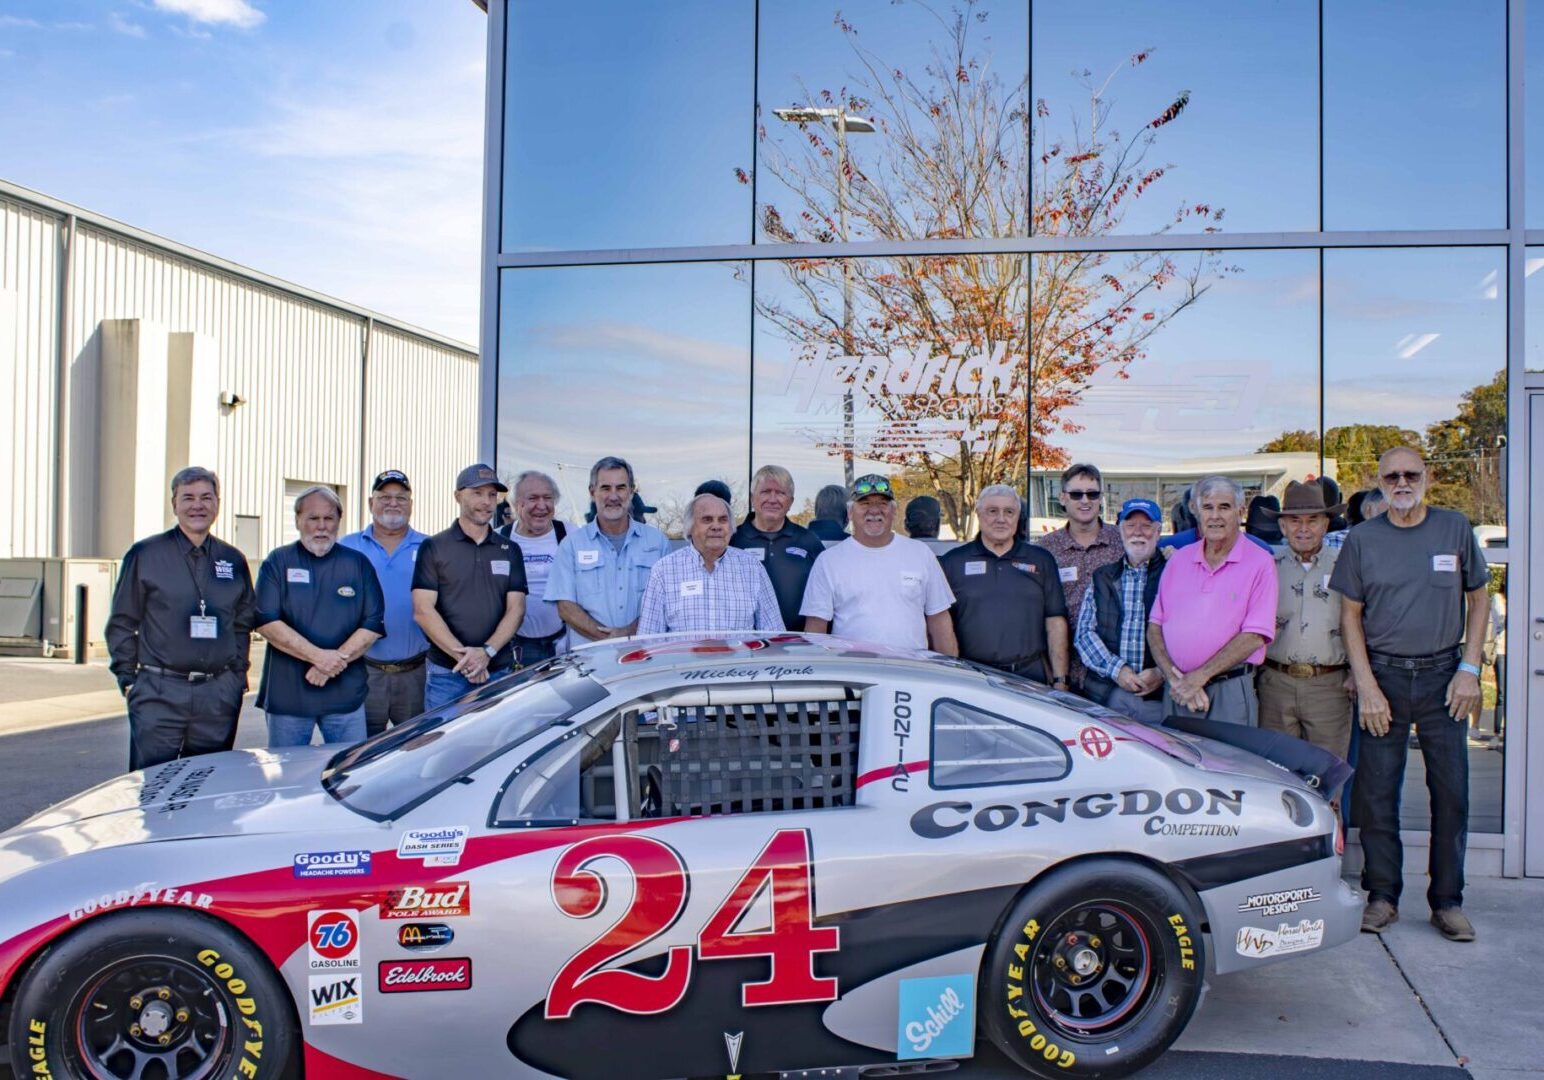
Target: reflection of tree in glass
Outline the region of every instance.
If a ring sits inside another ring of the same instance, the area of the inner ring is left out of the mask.
[[[880,422],[857,453],[929,475],[957,532],[966,535],[977,491],[989,483],[1021,483],[1029,467],[1058,467],[1069,460],[1054,438],[1080,429],[1066,414],[1098,372],[1123,378],[1152,334],[1206,291],[1201,279],[1217,265],[1209,252],[1181,260],[1167,253],[1068,252],[1035,256],[1033,275],[1023,254],[905,256],[880,259],[795,258],[782,263],[793,297],[759,289],[755,310],[800,347],[800,361],[833,364],[843,355],[863,358],[868,377],[849,363],[839,377]],[[1046,236],[1085,238],[1118,231],[1130,204],[1151,194],[1169,166],[1147,163],[1160,129],[1180,117],[1190,97],[1182,92],[1134,136],[1108,129],[1110,79],[1089,89],[1086,117],[1072,119],[1068,135],[1052,137],[1052,109],[1042,100],[1030,107],[1027,79],[1007,87],[972,39],[972,29],[989,17],[979,0],[967,0],[944,15],[915,0],[941,27],[920,70],[895,67],[861,44],[856,27],[836,17],[856,64],[852,87],[804,92],[808,104],[864,116],[878,129],[862,141],[862,165],[837,147],[838,134],[819,122],[771,128],[759,117],[760,166],[785,188],[792,204],[763,201],[757,208],[762,236],[784,242]],[[1222,217],[1205,203],[1179,206],[1174,219]],[[833,454],[842,453],[842,440],[827,432],[816,439]],[[1146,61],[1145,50],[1130,57],[1131,67]]]

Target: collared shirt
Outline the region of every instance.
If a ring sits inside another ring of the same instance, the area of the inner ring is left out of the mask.
[[[256,590],[256,626],[281,621],[318,648],[337,649],[358,629],[385,634],[383,595],[379,580],[367,556],[336,543],[325,555],[317,557],[298,541],[273,550],[261,565]],[[365,664],[358,658],[320,688],[304,681],[311,664],[274,647],[267,648],[257,701],[258,707],[281,715],[322,716],[351,712],[363,704],[368,690]]]
[[[1046,534],[1037,541],[1038,545],[1051,552],[1056,560],[1064,593],[1069,624],[1077,625],[1081,604],[1089,586],[1094,570],[1124,558],[1124,547],[1117,527],[1101,520],[1099,533],[1090,545],[1083,547],[1073,539],[1069,525]],[[1069,662],[1072,685],[1081,685],[1084,667],[1075,650]]]
[[[783,630],[785,626],[772,584],[760,560],[739,548],[727,547],[710,570],[702,556],[690,543],[660,558],[652,568],[641,602],[638,634],[684,631]]]
[[[376,538],[373,523],[361,531],[342,537],[338,543],[365,555],[375,569],[384,598],[385,608],[385,636],[377,641],[366,654],[370,659],[383,663],[399,662],[421,655],[428,647],[427,639],[414,619],[411,594],[413,573],[419,550],[427,535],[410,527],[390,554]]]
[[[250,633],[254,625],[254,592],[248,563],[240,550],[210,535],[196,547],[177,525],[168,531],[135,543],[124,557],[106,630],[113,674],[125,683],[133,681],[141,664],[182,672],[213,672],[229,669],[245,671],[249,665]],[[211,632],[208,622],[194,624],[189,620],[200,615],[201,605],[205,617],[215,619],[211,637],[193,636]]]
[[[740,525],[729,541],[734,548],[741,549],[761,561],[777,597],[784,627],[802,626],[799,611],[808,579],[816,559],[824,549],[824,544],[814,532],[786,518],[783,527],[775,533],[767,533],[756,527],[753,520],[749,519]]]
[[[576,604],[600,625],[615,628],[626,627],[638,618],[643,594],[653,565],[669,551],[669,542],[664,533],[651,526],[630,520],[618,549],[593,521],[567,534],[553,562],[544,598],[554,603],[565,600]],[[575,634],[569,640],[579,642],[583,637]]]
[[[1164,642],[1171,659],[1182,672],[1190,672],[1202,666],[1239,632],[1259,634],[1267,644],[1274,639],[1277,597],[1274,559],[1249,542],[1241,532],[1220,565],[1214,569],[1204,560],[1205,542],[1177,549],[1169,556],[1148,621],[1163,626]],[[1265,658],[1264,644],[1247,657],[1246,663],[1257,665]]]
[[[1275,556],[1278,590],[1276,636],[1265,652],[1269,659],[1283,664],[1302,663],[1335,667],[1347,662],[1340,623],[1342,598],[1328,587],[1339,556],[1339,549],[1332,549],[1323,546],[1306,567],[1297,554],[1288,548]]]
[[[1331,550],[1339,550],[1344,544],[1346,539],[1349,534],[1349,529],[1337,530],[1328,532],[1324,539],[1324,548]]]
[[[832,519],[816,519],[810,522],[809,529],[825,543],[839,543],[847,539],[849,535],[840,523]]]
[[[1076,651],[1088,669],[1114,682],[1121,666],[1129,667],[1135,675],[1142,671],[1145,658],[1145,636],[1147,624],[1147,613],[1144,608],[1144,598],[1150,561],[1135,567],[1126,562],[1119,579],[1122,614],[1120,624],[1119,655],[1112,654],[1097,631],[1097,593],[1091,592],[1086,596],[1079,613],[1074,641]]]
[[[1000,557],[979,538],[947,552],[938,559],[955,600],[951,611],[960,654],[963,658],[997,667],[1008,667],[1036,659],[1048,651],[1046,619],[1066,616],[1066,606],[1054,556],[1049,552],[1019,539]],[[1045,671],[1047,680],[1051,674],[1048,664]]]
[[[509,593],[527,593],[527,585],[522,555],[517,545],[489,530],[483,541],[475,541],[463,531],[457,519],[447,529],[422,541],[415,565],[412,588],[436,592],[435,608],[457,640],[464,646],[483,646],[506,614]],[[489,662],[490,670],[498,671],[513,666],[513,635]],[[437,665],[452,668],[459,661],[429,641],[429,659]]]

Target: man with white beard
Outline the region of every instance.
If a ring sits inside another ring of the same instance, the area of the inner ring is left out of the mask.
[[[368,690],[365,705],[367,734],[374,736],[392,725],[402,723],[424,712],[427,639],[414,619],[411,586],[417,554],[427,535],[410,527],[414,499],[406,474],[394,469],[381,472],[373,481],[369,505],[373,522],[362,531],[341,538],[339,544],[364,554],[373,565],[384,596],[386,635],[371,646],[365,656]]]
[[[385,633],[383,594],[375,570],[364,555],[336,543],[342,515],[341,501],[333,489],[318,484],[303,491],[294,503],[299,541],[273,550],[260,568],[256,592],[256,629],[269,643],[256,704],[267,713],[270,747],[309,746],[315,728],[320,727],[325,743],[353,743],[365,738],[366,671],[362,660],[367,649]]]

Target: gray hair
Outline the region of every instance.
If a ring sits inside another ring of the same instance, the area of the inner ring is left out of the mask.
[[[1364,496],[1361,505],[1364,510],[1370,505],[1387,504],[1387,497],[1381,488],[1375,486],[1367,491]]]
[[[847,493],[841,486],[833,484],[824,487],[817,493],[814,505],[814,513],[816,518],[836,521],[845,526],[848,520],[847,501]]]
[[[559,489],[555,480],[549,475],[538,470],[527,470],[520,473],[516,478],[513,485],[514,493],[518,499],[521,486],[529,480],[539,480],[546,483],[555,499],[559,496]]]
[[[685,530],[689,532],[695,522],[696,512],[698,503],[705,499],[711,499],[718,502],[724,507],[726,514],[730,514],[730,509],[727,503],[720,497],[711,493],[705,493],[693,497],[687,505],[685,513]]]
[[[1007,497],[1013,499],[1017,505],[1021,499],[1018,492],[1009,485],[1000,483],[986,486],[979,493],[975,505],[978,511],[987,499],[997,497]]]
[[[763,466],[754,473],[752,480],[751,491],[753,495],[765,479],[773,479],[785,487],[790,498],[794,493],[794,482],[790,472],[786,469],[777,465],[769,464]]]
[[[1233,497],[1236,506],[1242,510],[1244,503],[1244,491],[1241,485],[1230,477],[1215,474],[1204,477],[1193,486],[1191,496],[1191,509],[1199,518],[1201,501],[1212,491],[1218,488],[1226,488]]]
[[[174,501],[179,488],[185,486],[200,482],[206,482],[212,485],[215,494],[218,499],[220,492],[220,484],[216,473],[209,469],[198,466],[188,466],[176,472],[170,482],[170,496]]]
[[[304,502],[313,495],[320,495],[332,505],[341,519],[343,512],[342,500],[331,486],[318,484],[308,487],[298,494],[294,502],[294,511],[297,517],[302,513],[302,507]]]
[[[605,456],[595,462],[590,471],[589,485],[592,489],[596,484],[599,472],[606,470],[621,469],[626,470],[629,486],[636,487],[634,473],[631,465],[624,459],[614,456]]]

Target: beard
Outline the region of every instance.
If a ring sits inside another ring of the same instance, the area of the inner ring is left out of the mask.
[[[301,541],[303,547],[314,556],[319,558],[327,555],[334,546],[336,542],[334,538],[325,538],[303,537]]]
[[[400,512],[384,512],[378,516],[377,522],[385,528],[394,530],[405,527],[408,522],[408,514]]]

